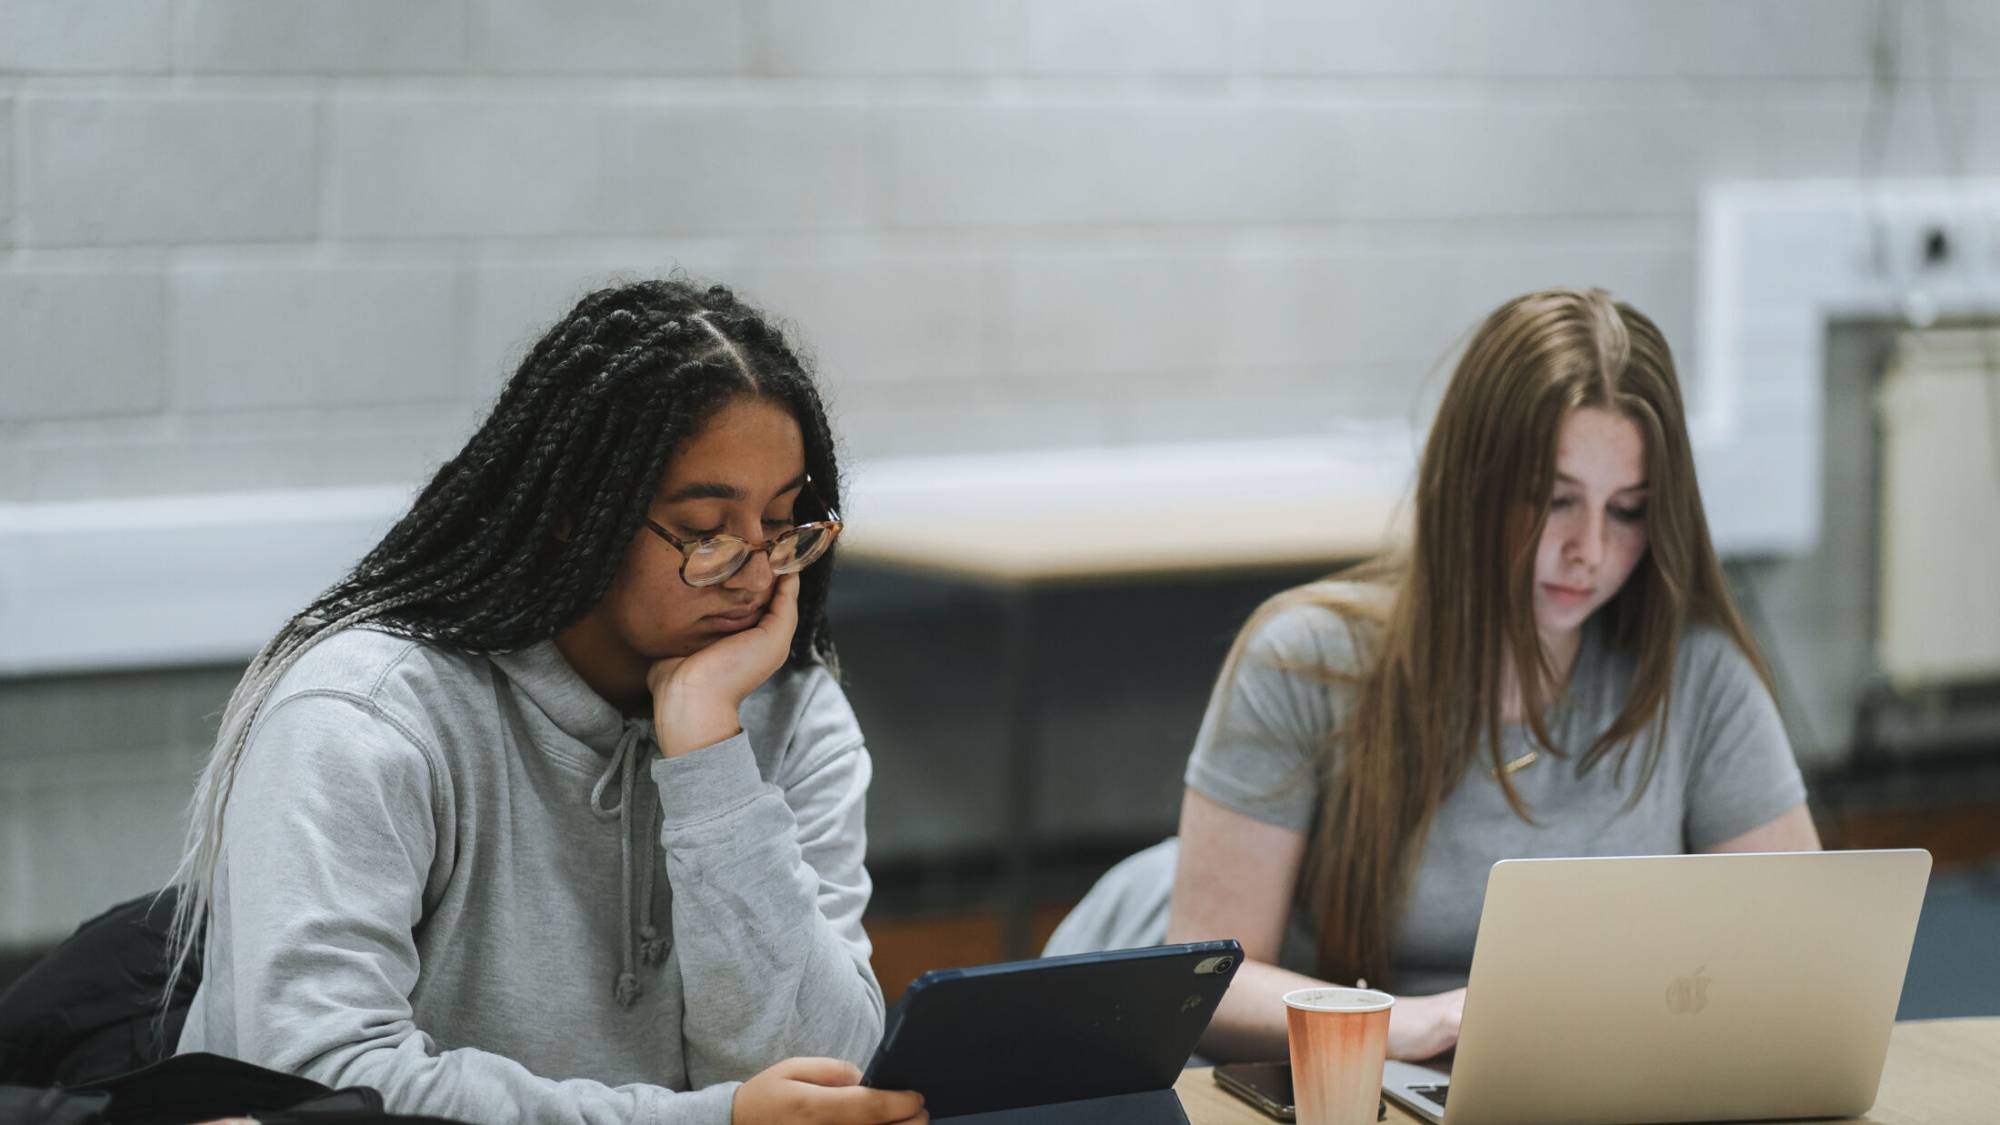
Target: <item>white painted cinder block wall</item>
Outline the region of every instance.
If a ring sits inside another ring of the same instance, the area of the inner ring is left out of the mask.
[[[1854,174],[1861,158],[1880,6],[1872,0],[1365,0],[1147,0],[758,0],[739,4],[648,0],[0,0],[0,503],[411,482],[453,448],[527,341],[590,282],[679,266],[731,282],[794,321],[817,356],[856,455],[1297,433],[1420,412],[1430,369],[1475,316],[1513,291],[1557,281],[1611,285],[1653,313],[1691,356],[1695,209],[1700,185],[1721,178]],[[2000,8],[1970,1],[1936,6],[1950,33],[1951,97],[1967,110],[1966,170],[2000,167]],[[1944,166],[1922,99],[1904,98],[1887,141],[1885,172],[1933,175]],[[1920,81],[1929,52],[1903,50],[1906,80]],[[1921,47],[1923,12],[1891,28]]]

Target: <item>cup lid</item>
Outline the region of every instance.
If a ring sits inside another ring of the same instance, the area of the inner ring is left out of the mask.
[[[1371,989],[1337,986],[1318,986],[1290,991],[1282,998],[1288,1007],[1308,1011],[1356,1013],[1381,1011],[1393,1006],[1396,998],[1386,993]]]

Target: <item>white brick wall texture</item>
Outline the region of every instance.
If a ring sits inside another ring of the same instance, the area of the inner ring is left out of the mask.
[[[812,354],[821,377],[830,383],[907,382],[960,386],[998,369],[996,325],[998,304],[990,297],[997,268],[975,250],[962,247],[899,247],[875,245],[844,250],[832,248],[810,256],[765,258],[745,268],[744,283],[758,300],[798,327],[795,334]],[[880,347],[887,338],[900,341],[893,350]],[[866,285],[852,284],[856,278],[868,278]]]
[[[171,68],[172,0],[0,0],[0,72],[39,74],[163,74]]]
[[[710,0],[509,0],[498,3],[472,3],[467,7],[469,65],[474,71],[503,74],[743,74],[749,43],[744,24],[751,4],[715,3]]]
[[[626,119],[630,130],[620,138],[629,164],[619,185],[628,230],[649,234],[840,233],[893,224],[873,215],[873,132],[868,111],[856,106],[783,103],[773,104],[636,108]]]
[[[1871,0],[1516,0],[1503,4],[1470,4],[1460,0],[1354,0],[1338,4],[1282,3],[1264,5],[1254,53],[1265,73],[1640,78],[1852,79],[1866,76],[1885,7]],[[2000,27],[2000,10],[1982,0],[1944,0],[1936,4],[1896,6],[1889,11],[1890,31],[1919,44],[1934,20],[1957,45],[1947,61],[1950,74],[1991,76],[2000,61],[1971,45],[1990,42]],[[1934,57],[1921,50],[1904,53],[1897,68],[1910,77],[1930,74]]]
[[[1450,0],[1353,0],[1338,4],[1291,3],[1266,5],[1255,39],[1253,57],[1260,72],[1278,75],[1407,75],[1432,77],[1468,74],[1463,37],[1467,21],[1478,19],[1480,6]]]
[[[462,72],[466,55],[465,0],[180,0],[172,40],[177,68],[196,73],[310,73],[340,75]]]
[[[1006,306],[1013,312],[1015,329],[1001,343],[1000,360],[1006,370],[1031,377],[1039,373],[1085,376],[1152,371],[1163,373],[1207,372],[1230,367],[1236,359],[1224,353],[1225,274],[1216,255],[1197,252],[1106,252],[1099,249],[1022,254],[1007,264],[1002,291]],[[1099,294],[1121,293],[1117,302],[1102,302]]]
[[[173,279],[173,373],[176,405],[186,410],[224,412],[244,409],[414,403],[454,403],[458,395],[462,276],[457,270],[435,267],[405,269],[370,267],[275,268],[209,268],[179,270]]]
[[[1020,0],[852,0],[834,5],[819,0],[766,0],[763,55],[774,73],[792,75],[929,76],[996,76],[1020,70],[1024,37]]]
[[[1162,5],[1143,0],[1036,0],[1020,6],[1025,14],[1024,70],[1036,74],[1221,75],[1236,69],[1238,51],[1258,7],[1226,0],[1200,0]]]
[[[26,97],[20,105],[28,141],[21,206],[30,219],[16,240],[36,247],[121,246],[312,240],[318,229],[317,107],[310,98],[294,96],[188,97],[143,95]]]
[[[1119,100],[1107,105],[1069,99],[1048,103],[938,101],[885,112],[884,191],[888,213],[900,224],[917,227],[955,226],[1028,227],[1143,224],[1153,226],[1261,221],[1256,203],[1269,169],[1247,167],[1254,146],[1236,132],[1250,112],[1178,95],[1152,105]],[[1315,221],[1323,215],[1263,213],[1266,221]]]
[[[123,428],[53,421],[19,443],[25,467],[10,499],[39,503],[59,503],[117,497],[189,496],[209,493],[419,484],[459,447],[473,430],[469,407],[391,407],[267,410],[181,416]]]
[[[462,95],[441,98],[371,94],[338,98],[332,109],[328,180],[335,236],[344,239],[504,238],[566,235],[614,235],[618,230],[625,106],[605,98],[553,99]]]
[[[26,492],[28,478],[26,445],[18,434],[24,427],[17,423],[0,422],[0,503],[18,503],[30,499]]]
[[[1611,285],[1652,312],[1691,361],[1695,206],[1701,185],[1726,177],[1850,176],[1859,168],[1870,109],[1870,64],[1884,16],[1876,0],[1357,0],[848,0],[717,4],[690,0],[0,0],[0,446],[0,498],[91,498],[272,483],[373,484],[421,471],[466,432],[532,337],[589,285],[680,266],[733,283],[791,321],[820,362],[854,454],[1298,432],[1421,413],[1435,366],[1478,315],[1518,289],[1559,282]],[[2000,9],[1976,0],[1947,0],[1888,13],[1902,47],[1884,172],[1927,176],[1946,169],[1927,82],[1941,28],[1964,170],[1994,172],[2000,150]]]
[[[13,242],[15,221],[14,216],[14,129],[15,109],[12,99],[0,98],[0,248],[10,247]]]
[[[166,341],[164,283],[158,272],[20,271],[0,274],[0,339],[7,351],[0,365],[0,422],[111,416],[143,417],[160,413],[167,405],[167,384],[154,374]]]

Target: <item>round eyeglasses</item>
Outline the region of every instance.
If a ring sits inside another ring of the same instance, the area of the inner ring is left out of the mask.
[[[834,543],[843,525],[837,512],[828,507],[828,519],[799,524],[758,545],[731,534],[718,534],[690,540],[675,535],[648,516],[644,525],[677,549],[684,558],[679,575],[689,587],[706,587],[725,582],[739,572],[755,552],[766,551],[773,574],[780,576],[800,572],[824,556]]]

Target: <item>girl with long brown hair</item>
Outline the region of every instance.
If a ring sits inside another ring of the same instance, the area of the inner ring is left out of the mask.
[[[1190,760],[1179,837],[1115,868],[1054,937],[1050,950],[1235,936],[1248,957],[1202,1044],[1216,1058],[1284,1056],[1284,992],[1322,981],[1365,982],[1399,992],[1389,1037],[1392,1057],[1426,1059],[1454,1045],[1488,868],[1507,857],[1817,849],[1802,782],[1771,696],[1768,672],[1731,599],[1706,525],[1670,349],[1650,319],[1599,290],[1551,289],[1512,299],[1484,321],[1455,369],[1421,457],[1408,548],[1335,579],[1281,593],[1249,619],[1226,662]]]

